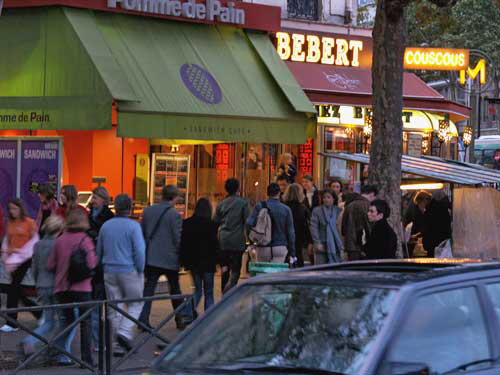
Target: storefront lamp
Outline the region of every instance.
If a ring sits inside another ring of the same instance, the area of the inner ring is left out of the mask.
[[[467,147],[471,144],[472,140],[472,127],[470,126],[466,126],[464,127],[463,138],[463,142],[465,147]]]
[[[344,129],[344,131],[347,137],[350,138],[353,134],[353,129],[348,127]]]
[[[445,141],[449,140],[450,134],[450,123],[449,118],[447,115],[444,119],[440,120],[439,119],[439,124],[438,139],[441,144]]]
[[[363,135],[367,138],[369,138],[372,134],[372,129],[373,117],[371,113],[367,113],[364,118]]]
[[[171,148],[170,152],[172,153],[176,153],[179,152],[179,145],[173,144],[172,143]]]

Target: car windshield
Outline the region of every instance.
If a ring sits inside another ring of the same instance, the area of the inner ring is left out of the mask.
[[[305,284],[244,285],[228,299],[224,301],[185,337],[166,353],[160,364],[161,369],[215,368],[238,369],[257,366],[295,367],[352,375],[358,374],[387,316],[396,291],[389,289],[352,286]]]

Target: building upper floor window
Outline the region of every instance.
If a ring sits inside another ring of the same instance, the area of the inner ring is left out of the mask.
[[[319,20],[319,0],[288,0],[287,2],[288,18],[302,19],[313,20]]]

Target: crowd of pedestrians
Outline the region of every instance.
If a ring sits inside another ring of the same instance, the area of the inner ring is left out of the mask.
[[[399,240],[388,222],[390,208],[386,201],[377,198],[378,189],[371,185],[362,186],[359,194],[344,189],[340,180],[331,181],[324,190],[319,190],[308,175],[302,177],[301,184],[295,182],[296,170],[289,155],[282,159],[276,181],[267,187],[268,200],[257,203],[251,212],[247,202],[240,194],[240,183],[233,177],[225,182],[226,198],[213,208],[207,198],[199,198],[191,217],[184,220],[175,207],[180,193],[174,185],[163,186],[161,203],[145,208],[141,223],[130,218],[133,206],[132,199],[124,193],[114,198],[114,213],[108,206],[111,197],[103,186],[94,189],[89,208],[77,204],[78,191],[74,185],[62,186],[59,202],[50,183],[39,186],[40,209],[34,221],[28,217],[22,201],[14,198],[8,204],[6,227],[0,209],[0,226],[2,261],[11,278],[7,299],[7,308],[16,308],[20,300],[26,307],[34,304],[22,294],[21,284],[28,270],[32,269],[40,304],[45,305],[85,302],[96,300],[136,300],[120,306],[146,330],[150,329],[151,302],[136,301],[154,295],[160,276],[166,276],[171,294],[182,294],[179,277],[181,267],[190,272],[195,290],[194,303],[195,309],[203,298],[205,311],[214,303],[214,276],[219,264],[221,272],[221,292],[226,293],[238,283],[245,251],[250,249],[258,262],[289,263],[292,267],[340,262],[348,260],[395,258]],[[419,192],[413,198],[405,216],[405,225],[410,223],[408,243],[410,254],[415,255],[419,242],[432,257],[434,247],[451,235],[449,208],[443,195]],[[49,309],[33,313],[40,323],[34,332],[45,337],[66,330],[56,343],[69,352],[76,329],[66,329],[79,317],[85,316],[80,322],[81,358],[88,363],[93,364],[92,351],[98,349],[100,315],[96,308],[89,314],[89,305],[79,305],[79,308]],[[121,357],[132,348],[137,329],[136,323],[110,308],[109,317],[113,339],[113,353]],[[198,316],[187,306],[180,310],[181,301],[173,298],[172,307],[177,310],[175,321],[178,329],[182,329]],[[25,356],[33,353],[40,340],[28,335],[20,343]],[[12,313],[9,320],[0,330],[5,333],[17,331],[17,315]],[[73,364],[67,356],[57,353],[54,359],[60,365]]]

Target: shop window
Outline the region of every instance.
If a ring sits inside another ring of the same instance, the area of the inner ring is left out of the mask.
[[[302,19],[313,20],[319,20],[319,0],[288,0],[287,3],[288,18]]]
[[[313,175],[313,139],[308,139],[307,143],[299,146],[298,170],[300,176],[309,175]]]
[[[324,150],[327,152],[342,152],[351,153],[360,152],[356,149],[358,149],[357,144],[359,144],[359,132],[355,129],[348,128],[326,127],[324,134]]]

